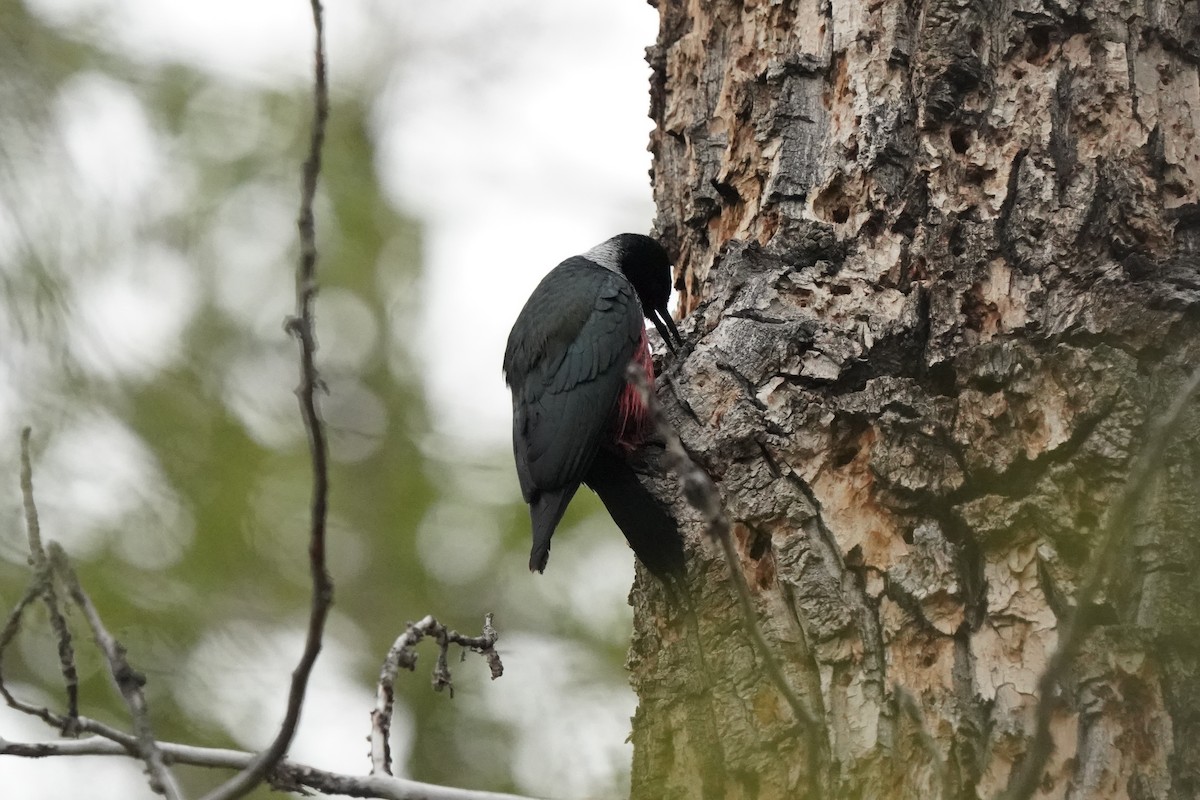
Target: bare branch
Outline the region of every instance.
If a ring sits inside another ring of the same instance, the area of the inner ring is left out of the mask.
[[[68,736],[77,735],[77,729],[73,721],[78,717],[78,675],[74,660],[72,637],[60,608],[51,568],[42,542],[39,519],[33,492],[30,447],[31,428],[25,427],[21,434],[21,475],[20,480],[23,498],[30,552],[30,561],[35,573],[35,582],[47,608],[51,624],[58,642],[59,661],[66,689],[68,710],[62,732]]]
[[[1075,598],[1074,609],[1063,623],[1057,645],[1039,680],[1033,739],[1023,759],[1012,771],[1008,784],[1001,796],[1005,800],[1028,800],[1037,788],[1053,747],[1050,729],[1055,691],[1084,639],[1094,626],[1094,617],[1087,613],[1108,576],[1116,556],[1125,542],[1136,512],[1152,480],[1162,466],[1162,458],[1176,425],[1200,387],[1199,367],[1180,388],[1167,411],[1152,425],[1146,442],[1131,470],[1123,492],[1109,512],[1082,585]]]
[[[275,786],[318,791],[324,794],[388,800],[532,800],[525,796],[454,788],[380,775],[358,776],[335,773],[317,769],[286,760],[279,761],[272,776]],[[66,756],[131,756],[135,745],[131,736],[126,743],[93,737],[78,740],[39,742],[13,742],[0,738],[0,755],[34,758]],[[199,747],[160,741],[158,746],[167,762],[212,768],[245,769],[258,758],[255,754],[236,750]]]
[[[158,749],[149,717],[148,706],[142,689],[146,681],[144,675],[132,668],[127,659],[124,646],[108,632],[95,606],[83,588],[70,564],[65,552],[56,542],[49,544],[49,560],[55,572],[63,581],[71,597],[83,612],[92,630],[95,642],[108,660],[112,679],[130,712],[139,755],[146,764],[152,789],[172,800],[183,797],[183,793],[172,773],[168,770]]]
[[[700,512],[705,523],[708,536],[720,543],[730,577],[733,583],[748,633],[760,654],[769,677],[779,690],[798,721],[811,730],[818,729],[818,719],[789,685],[780,665],[759,627],[749,588],[741,568],[728,519],[725,514],[719,491],[708,474],[691,459],[674,429],[667,420],[642,370],[631,364],[627,371],[627,380],[637,388],[653,419],[659,434],[666,443],[666,461],[679,477],[688,503]]]
[[[433,686],[435,690],[448,689],[453,697],[453,688],[448,665],[447,652],[450,644],[456,644],[483,655],[488,662],[493,680],[503,675],[503,666],[494,646],[499,636],[493,625],[493,615],[489,613],[485,618],[482,634],[478,637],[467,637],[440,624],[431,614],[416,623],[410,623],[390,648],[382,666],[377,691],[376,706],[371,715],[371,753],[372,775],[391,775],[390,732],[394,706],[394,684],[399,668],[415,671],[417,656],[415,647],[426,635],[438,640],[439,651],[433,674]]]
[[[302,190],[298,224],[301,250],[296,279],[296,315],[288,321],[286,328],[300,343],[300,384],[296,391],[309,440],[313,477],[309,554],[313,589],[309,623],[304,650],[293,673],[285,717],[273,742],[249,767],[208,795],[205,800],[231,800],[246,795],[271,772],[287,752],[295,733],[312,669],[321,649],[324,627],[333,599],[333,584],[326,565],[326,526],[328,495],[327,443],[316,397],[320,382],[315,363],[316,342],[314,326],[313,303],[317,289],[315,228],[313,208],[321,166],[321,156],[329,110],[322,0],[310,0],[315,33],[314,66],[313,117],[308,155],[302,169]]]
[[[26,426],[21,436],[21,484],[27,524],[31,564],[35,574],[29,587],[10,615],[0,635],[0,657],[17,634],[24,611],[40,596],[46,602],[57,638],[61,663],[68,690],[68,714],[60,716],[46,708],[23,702],[12,695],[0,677],[0,691],[10,707],[39,718],[71,735],[78,735],[82,728],[78,710],[78,688],[72,640],[59,606],[55,578],[63,581],[69,595],[82,610],[93,632],[96,642],[109,661],[112,678],[130,709],[136,734],[137,752],[146,763],[152,790],[173,800],[183,796],[178,784],[165,766],[156,748],[142,687],[146,679],[130,667],[123,648],[106,630],[98,612],[78,580],[62,548],[55,542],[43,544],[32,484],[32,468],[29,450],[31,430]]]
[[[41,585],[35,579],[29,586],[10,614],[3,629],[0,633],[0,665],[2,665],[3,654],[14,639],[20,628],[20,621],[26,609],[42,596]],[[31,705],[16,698],[9,690],[3,678],[2,670],[0,670],[0,694],[9,706],[21,712],[35,716],[62,730],[66,724],[61,725],[54,719],[50,719],[51,712],[47,709]]]

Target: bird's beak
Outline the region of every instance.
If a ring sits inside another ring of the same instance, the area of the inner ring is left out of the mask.
[[[668,310],[664,307],[655,309],[650,318],[670,351],[675,352],[682,343],[682,339],[674,322]]]

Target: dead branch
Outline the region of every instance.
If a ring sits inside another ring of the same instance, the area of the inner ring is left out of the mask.
[[[108,633],[94,605],[83,589],[69,563],[65,553],[56,542],[43,543],[32,483],[32,468],[29,450],[30,428],[24,428],[21,439],[21,485],[27,523],[31,565],[35,574],[29,587],[10,615],[0,636],[0,657],[17,634],[24,611],[40,596],[50,608],[52,625],[58,638],[58,650],[68,690],[68,711],[66,715],[58,715],[48,709],[23,702],[10,693],[0,676],[0,691],[10,707],[37,717],[58,728],[66,735],[78,735],[84,728],[78,713],[78,697],[72,638],[58,603],[56,580],[63,582],[70,598],[80,607],[92,629],[96,643],[108,659],[112,679],[127,703],[134,723],[136,746],[133,751],[146,763],[151,789],[171,800],[177,800],[183,796],[176,779],[165,766],[156,745],[149,719],[148,707],[141,689],[146,679],[130,667],[123,647]],[[107,736],[109,732],[101,726],[93,731]]]
[[[278,762],[270,778],[272,784],[279,787],[320,792],[324,794],[387,800],[532,800],[525,796],[455,788],[380,775],[358,776],[329,772],[284,759]],[[34,742],[13,742],[0,738],[0,755],[30,758],[69,756],[137,756],[135,737],[124,735],[118,740],[96,737],[62,741]],[[237,750],[199,747],[160,741],[158,745],[166,762],[203,767],[244,770],[260,757],[255,754]]]
[[[151,726],[148,707],[142,688],[146,681],[144,675],[132,668],[127,658],[124,646],[108,632],[95,606],[83,588],[70,564],[65,551],[55,541],[48,545],[50,563],[55,573],[64,583],[71,598],[83,612],[93,633],[95,642],[107,659],[114,684],[124,699],[131,716],[138,754],[146,764],[151,788],[171,800],[182,798],[183,793],[177,781],[164,762]]]
[[[449,645],[456,644],[483,655],[488,662],[493,680],[503,674],[503,666],[494,646],[499,636],[493,625],[493,615],[489,613],[485,618],[482,634],[477,637],[467,637],[440,624],[431,614],[416,623],[409,623],[404,633],[394,642],[383,663],[377,689],[376,707],[371,714],[371,751],[372,775],[391,775],[390,731],[394,705],[394,684],[399,668],[415,671],[417,656],[415,646],[426,636],[432,636],[439,643],[439,651],[433,674],[433,686],[435,690],[448,689],[453,698],[453,690],[447,656]]]
[[[14,696],[8,688],[0,669],[0,693],[9,707],[26,714],[37,717],[67,735],[80,731],[78,715],[58,716],[45,707],[34,706]],[[19,632],[21,619],[25,611],[43,594],[41,586],[35,578],[30,584],[25,593],[11,612],[0,635],[0,664],[2,664],[3,654]]]
[[[39,519],[33,493],[30,448],[31,429],[25,426],[21,433],[21,472],[20,479],[30,552],[30,562],[35,574],[34,582],[47,608],[51,624],[57,640],[60,665],[67,693],[68,707],[65,724],[62,730],[64,735],[74,735],[76,731],[73,720],[78,717],[78,673],[75,665],[72,637],[61,610],[50,564],[42,542]]]

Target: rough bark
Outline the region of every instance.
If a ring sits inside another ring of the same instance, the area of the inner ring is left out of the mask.
[[[691,526],[688,555],[700,635],[681,622],[644,574],[635,587],[636,630],[628,661],[640,703],[634,723],[633,798],[995,797],[1028,746],[1039,677],[1056,643],[1101,530],[1148,429],[1200,356],[1200,38],[1200,8],[1182,0],[1070,2],[662,0],[660,38],[650,50],[656,226],[676,257],[689,348],[658,390],[687,448],[721,486],[761,625],[793,686],[820,718],[815,732],[797,722],[751,646],[720,555]],[[1096,624],[1053,698],[1053,747],[1037,797],[1190,798],[1200,796],[1200,412],[1192,404],[1097,602],[1082,611]]]

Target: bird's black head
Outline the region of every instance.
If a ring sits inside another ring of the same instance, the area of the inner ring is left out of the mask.
[[[585,253],[584,257],[604,267],[621,273],[631,282],[642,304],[644,315],[653,322],[669,349],[673,350],[683,342],[668,309],[668,305],[671,289],[671,262],[666,250],[653,238],[641,234],[624,233],[613,237]]]

